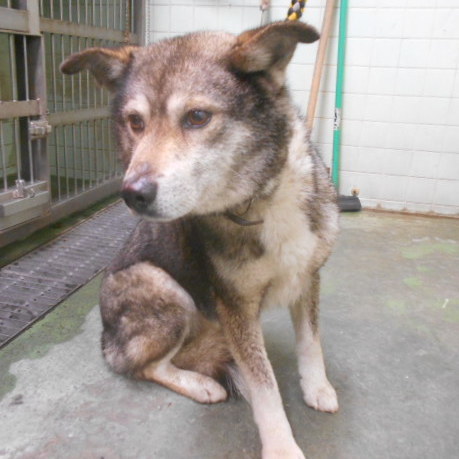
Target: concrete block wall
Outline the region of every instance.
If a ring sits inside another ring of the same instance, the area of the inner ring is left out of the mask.
[[[349,195],[353,189],[359,189],[362,204],[367,207],[379,207],[392,210],[459,216],[459,0],[350,0],[346,64],[340,192]],[[148,0],[147,5],[147,42],[154,42],[164,38],[196,30],[224,30],[237,33],[260,24],[261,15],[258,0]],[[331,162],[332,148],[338,21],[338,10],[336,10],[334,31],[330,43],[313,134],[327,165]],[[289,84],[296,102],[303,114],[306,110],[317,45],[299,45],[289,69]],[[303,19],[320,29],[326,0],[308,0]],[[272,20],[284,20],[289,4],[288,0],[272,0],[270,14]]]

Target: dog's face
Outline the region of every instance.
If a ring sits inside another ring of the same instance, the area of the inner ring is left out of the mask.
[[[254,196],[276,175],[285,160],[287,142],[286,119],[290,110],[284,86],[285,69],[298,42],[313,42],[319,37],[313,27],[297,22],[283,22],[246,32],[238,37],[222,33],[198,33],[168,40],[146,47],[126,47],[118,49],[92,48],[71,56],[61,66],[63,73],[74,73],[88,68],[100,83],[114,92],[114,117],[118,141],[126,168],[122,194],[129,207],[144,217],[159,220],[171,220],[190,214],[221,212]]]

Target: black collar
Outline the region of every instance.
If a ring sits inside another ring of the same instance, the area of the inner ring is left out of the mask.
[[[256,225],[261,224],[263,223],[263,219],[251,221],[244,218],[242,217],[247,214],[252,204],[253,200],[252,198],[249,202],[247,207],[245,211],[241,214],[240,215],[227,211],[224,214],[224,216],[233,222],[241,226],[252,226]]]

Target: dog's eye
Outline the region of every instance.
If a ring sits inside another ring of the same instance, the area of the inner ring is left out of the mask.
[[[184,122],[184,126],[187,128],[200,128],[208,124],[212,116],[212,113],[202,110],[191,110],[185,115]]]
[[[142,117],[136,114],[132,114],[128,116],[128,121],[129,125],[133,132],[137,133],[141,133],[144,130],[145,126]]]

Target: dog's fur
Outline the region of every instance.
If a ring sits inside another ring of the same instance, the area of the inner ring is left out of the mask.
[[[333,412],[338,409],[336,394],[326,377],[318,331],[319,270],[328,257],[337,234],[338,218],[335,191],[285,88],[285,70],[298,42],[308,43],[319,39],[314,28],[299,22],[279,22],[235,36],[223,33],[197,33],[167,40],[147,47],[92,48],[71,56],[61,65],[62,72],[71,74],[86,69],[114,93],[113,112],[117,136],[126,170],[122,191],[128,205],[144,218],[107,271],[101,289],[101,310],[103,325],[102,350],[109,365],[117,372],[159,383],[199,402],[210,403],[226,400],[227,392],[220,382],[230,379],[244,391],[251,404],[262,441],[264,458],[303,458],[294,439],[284,411],[274,375],[265,350],[259,318],[260,310],[270,305],[289,305],[296,334],[301,383],[306,403],[317,410]]]

